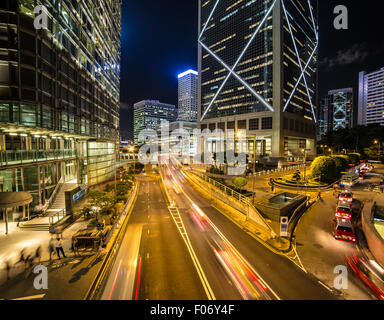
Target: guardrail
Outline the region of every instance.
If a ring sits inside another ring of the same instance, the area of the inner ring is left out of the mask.
[[[271,238],[275,238],[276,234],[273,230],[271,226],[266,222],[263,216],[253,204],[250,198],[245,196],[207,176],[203,174],[192,171],[184,171],[187,175],[190,173],[203,180],[215,188],[219,189],[216,194],[216,198],[221,201],[227,205],[229,205],[233,208],[246,216],[246,220],[250,219],[264,230],[269,233]]]
[[[248,175],[258,177],[265,176],[278,173],[285,173],[290,171],[297,170],[301,169],[308,166],[303,164],[301,165],[289,166],[287,167],[279,168],[268,170],[261,171],[259,172],[255,172],[255,175],[251,174]]]
[[[102,264],[102,265],[84,298],[84,300],[93,300],[97,299],[104,285],[104,280],[110,273],[112,269],[113,263],[116,258],[126,230],[128,225],[130,214],[134,204],[137,198],[138,193],[139,183],[136,183],[129,199],[126,203],[121,213],[122,214],[128,210],[128,214],[126,216],[110,249],[106,255]],[[112,234],[117,230],[117,226],[115,223],[114,228],[111,229],[110,234]]]
[[[252,203],[251,202],[250,198],[245,196],[240,193],[221,183],[199,172],[193,171],[191,171],[191,172],[210,184],[218,188],[222,191],[228,195],[245,204],[245,205],[249,205]]]

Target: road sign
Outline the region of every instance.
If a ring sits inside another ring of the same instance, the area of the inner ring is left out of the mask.
[[[289,221],[288,217],[281,217],[280,220],[280,236],[283,237],[288,237],[288,229]]]

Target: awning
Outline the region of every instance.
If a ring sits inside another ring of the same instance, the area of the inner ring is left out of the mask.
[[[0,209],[12,208],[26,205],[30,204],[33,200],[33,199],[32,195],[28,192],[0,192]]]

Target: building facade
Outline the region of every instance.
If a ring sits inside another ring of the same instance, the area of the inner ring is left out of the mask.
[[[178,116],[177,121],[197,122],[197,94],[198,72],[191,70],[185,72],[178,75]]]
[[[377,124],[384,125],[384,67],[379,70],[371,73],[360,72],[359,77],[359,86],[358,109],[358,125],[364,125]]]
[[[175,118],[176,107],[174,105],[163,103],[157,100],[144,100],[134,104],[134,141],[136,145],[140,145],[145,142],[139,140],[139,135],[143,130],[148,129],[156,130],[161,123],[165,121],[169,122],[173,122]]]
[[[282,165],[284,162],[299,161],[305,157],[302,149],[306,149],[307,158],[313,157],[316,152],[317,92],[317,56],[318,44],[317,1],[297,0],[291,1],[277,0],[213,1],[200,0],[199,5],[199,85],[198,118],[201,129],[246,130],[246,138],[242,140],[249,154],[253,154],[255,147],[257,156],[266,157],[272,162]]]
[[[29,191],[33,196],[32,206],[39,204],[43,205],[50,197],[59,181],[75,180],[79,184],[90,186],[106,180],[114,175],[116,147],[119,135],[121,0],[80,1],[50,0],[2,0],[0,6],[0,191]],[[45,6],[37,13],[47,16],[47,29],[34,28],[34,8],[39,5]]]
[[[354,126],[353,119],[353,111],[354,107],[353,102],[353,88],[347,88],[343,89],[339,89],[328,91],[329,107],[330,116],[329,121],[329,131],[337,131],[343,129],[350,129]]]
[[[319,141],[323,139],[330,131],[330,126],[329,119],[331,118],[329,114],[330,110],[330,100],[328,96],[327,97],[320,99],[319,105],[318,120],[318,128],[317,133],[318,135],[317,140]]]
[[[191,159],[196,155],[197,149],[197,140],[195,135],[195,131],[197,128],[197,122],[176,121],[167,124],[166,131],[163,127],[165,123],[160,124],[157,129],[157,133],[159,138],[159,147],[163,150],[169,150],[169,154],[175,157],[184,163],[191,164]]]

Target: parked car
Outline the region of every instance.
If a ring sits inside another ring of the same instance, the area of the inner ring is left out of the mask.
[[[335,219],[334,222],[334,236],[336,240],[351,243],[356,243],[356,239],[353,227],[350,220],[344,219]]]

